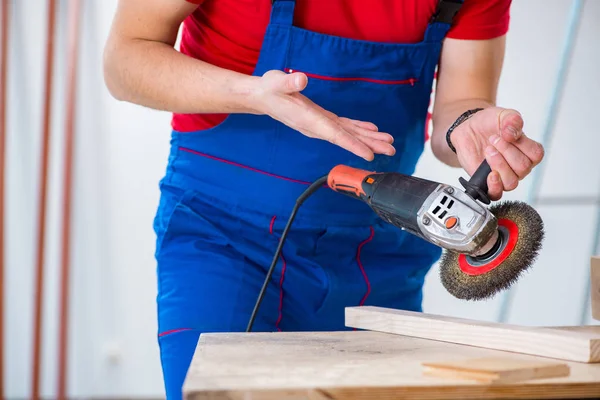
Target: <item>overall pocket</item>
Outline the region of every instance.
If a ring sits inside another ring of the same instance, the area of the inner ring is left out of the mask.
[[[174,196],[171,194],[163,194],[155,222],[155,231],[157,236],[156,251],[156,255],[157,259],[168,256],[171,252],[176,253],[176,247],[178,243],[182,246],[197,241],[202,241],[204,245],[228,246],[229,240],[221,228],[217,226],[208,218],[210,213],[209,210],[202,210],[194,204],[194,200],[198,194],[192,190],[184,190],[180,196]],[[167,251],[167,246],[171,249]]]

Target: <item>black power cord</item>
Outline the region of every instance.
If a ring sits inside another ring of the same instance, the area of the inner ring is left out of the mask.
[[[314,193],[318,189],[326,183],[328,175],[324,175],[311,184],[297,199],[294,207],[284,229],[273,259],[265,280],[260,292],[246,330],[246,332],[251,332],[257,313],[276,265],[279,258],[286,238],[293,221],[302,203]]]

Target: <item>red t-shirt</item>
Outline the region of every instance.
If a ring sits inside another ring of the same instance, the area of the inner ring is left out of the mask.
[[[272,0],[187,0],[192,3],[201,5],[183,23],[180,50],[184,54],[224,68],[247,74],[252,74],[260,52],[263,36],[269,21]],[[428,23],[438,4],[438,0],[296,0],[294,26],[326,34],[362,40],[399,43],[414,43],[422,40]],[[508,31],[511,0],[465,0],[447,37],[463,39],[489,39],[503,35]],[[209,128],[223,121],[225,114],[173,114],[172,127],[180,131],[191,131]]]

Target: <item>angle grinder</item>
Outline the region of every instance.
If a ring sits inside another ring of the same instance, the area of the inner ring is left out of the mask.
[[[280,254],[287,234],[300,205],[313,193],[325,184],[332,190],[364,202],[384,221],[436,245],[445,250],[440,260],[440,279],[446,290],[457,298],[467,300],[480,300],[488,298],[511,286],[536,259],[544,237],[544,226],[541,217],[531,206],[519,201],[503,201],[486,208],[491,202],[488,195],[487,178],[492,169],[485,159],[469,180],[458,179],[465,191],[453,186],[395,172],[373,172],[342,165],[336,166],[326,175],[317,180],[298,198],[287,223],[253,312],[247,331],[250,331],[259,306]]]

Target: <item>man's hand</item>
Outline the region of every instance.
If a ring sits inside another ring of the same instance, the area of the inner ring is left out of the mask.
[[[517,188],[519,181],[523,179],[541,162],[544,155],[544,150],[541,144],[527,137],[523,131],[524,122],[521,114],[514,110],[496,107],[490,107],[476,113],[456,128],[451,135],[451,141],[456,150],[459,163],[469,175],[472,175],[485,157],[493,171],[488,177],[488,194],[493,201],[501,198],[503,191],[511,191]]]
[[[488,194],[492,200],[500,200],[503,192],[514,190],[521,179],[525,178],[542,159],[544,151],[541,145],[530,139],[523,132],[524,121],[520,113],[514,110],[497,107],[495,103],[505,50],[505,35],[491,40],[460,40],[448,38],[444,41],[438,77],[433,115],[432,150],[436,157],[447,165],[464,168],[470,176],[486,158],[492,170],[488,177]],[[465,111],[476,108],[484,108],[456,127],[451,136],[452,145],[458,150],[456,155],[446,143],[446,133],[455,120]]]
[[[325,140],[343,148],[369,161],[373,159],[375,154],[394,155],[393,138],[390,134],[378,131],[378,127],[369,122],[354,120],[338,116],[324,109],[300,93],[308,85],[307,75],[300,73],[287,74],[281,71],[272,70],[262,76],[249,99],[249,104],[253,104],[258,114],[266,114],[292,128],[309,137]]]

